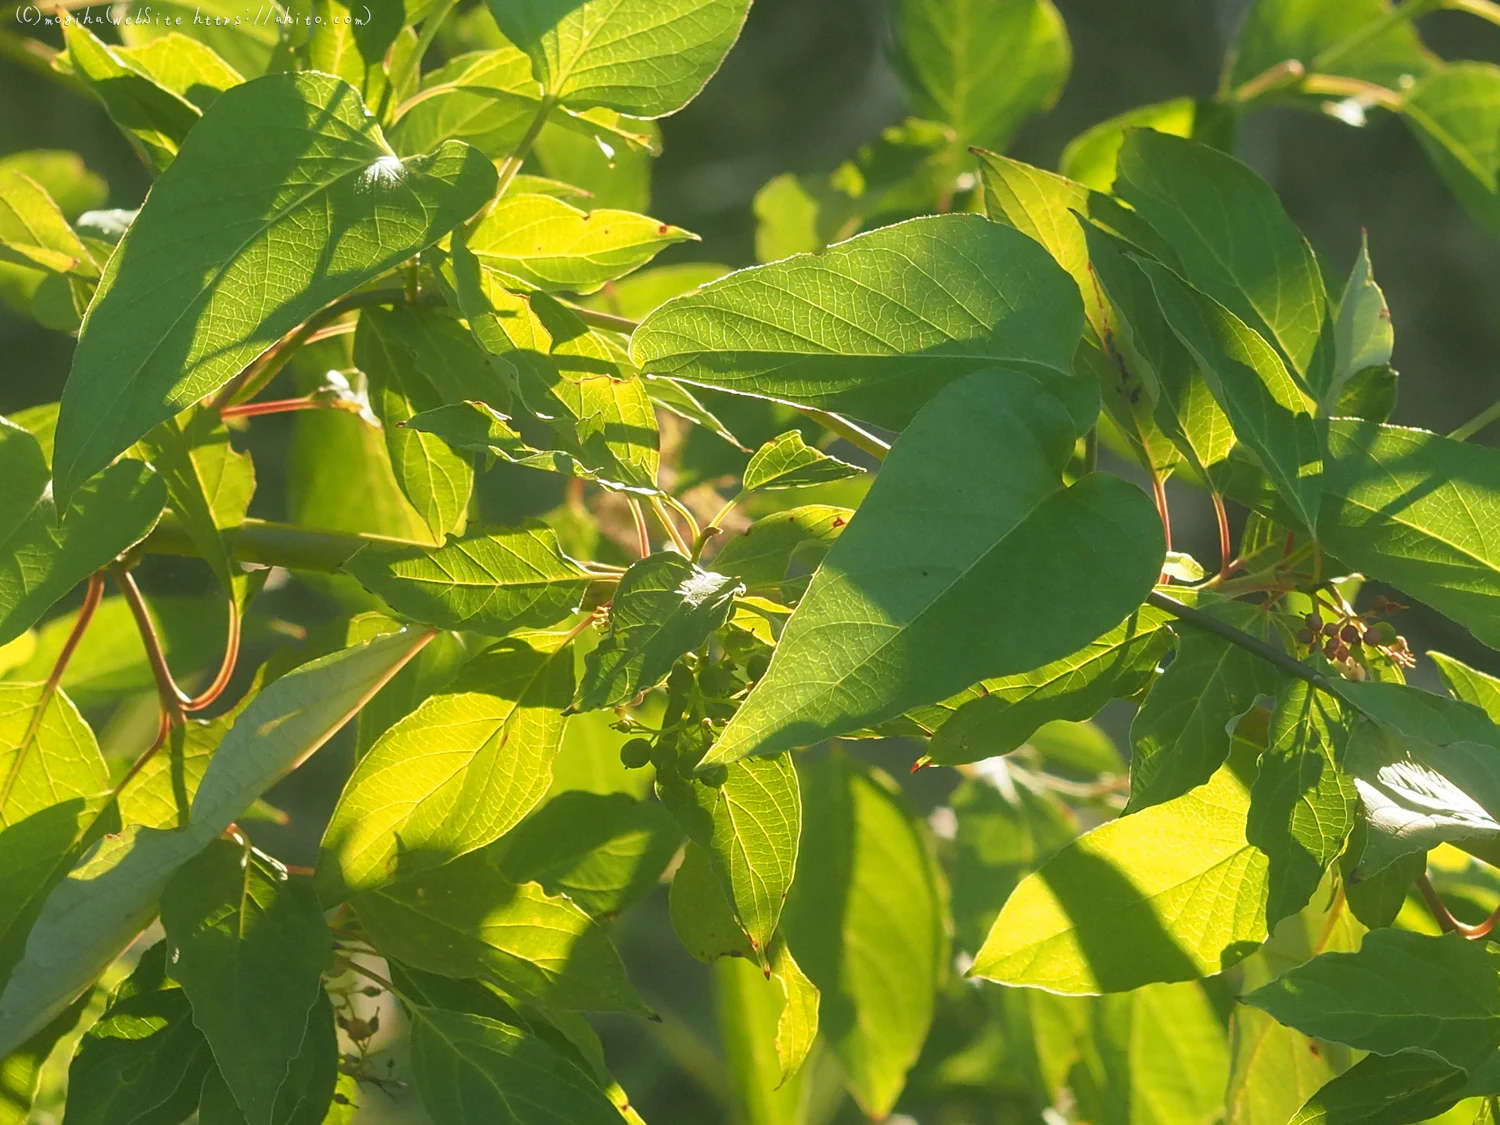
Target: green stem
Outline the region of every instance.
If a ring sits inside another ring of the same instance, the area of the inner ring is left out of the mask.
[[[414,76],[413,72],[419,70],[424,56],[431,45],[441,25],[456,6],[457,0],[445,0],[438,8],[423,21],[413,53],[399,72],[391,76],[391,85],[398,90],[406,87]]]
[[[1300,89],[1305,93],[1313,95],[1356,99],[1369,102],[1395,112],[1401,112],[1406,100],[1395,92],[1377,84],[1349,77],[1314,73],[1306,76],[1300,84]]]
[[[431,545],[375,535],[314,529],[248,518],[237,528],[224,531],[226,546],[232,557],[242,562],[300,570],[334,572],[358,550],[369,544],[403,547]],[[141,547],[148,553],[193,557],[199,554],[190,537],[174,515],[167,513]]]
[[[1096,471],[1098,464],[1099,438],[1097,426],[1090,428],[1084,439],[1083,470],[1085,475]]]
[[[1446,0],[1439,6],[1452,10],[1464,12],[1478,17],[1494,24],[1500,25],[1500,5],[1488,0]]]
[[[0,29],[0,56],[35,74],[58,84],[81,96],[92,97],[91,92],[87,86],[73,76],[53,68],[52,61],[59,52],[46,44],[27,36],[19,35],[4,29]]]
[[[666,532],[674,547],[685,557],[691,557],[691,548],[676,526],[660,496],[652,496],[651,503],[653,512]]]
[[[567,309],[588,325],[627,334],[631,334],[640,325],[639,321],[608,313],[568,304]]]
[[[1146,598],[1147,603],[1202,630],[1209,632],[1246,650],[1270,663],[1282,672],[1302,680],[1331,695],[1341,698],[1325,676],[1266,642],[1201,611],[1183,604],[1157,591],[1152,591]]]
[[[815,408],[799,406],[795,408],[806,417],[814,421],[879,460],[884,460],[891,447],[887,443],[841,415]]]
[[[1305,75],[1306,69],[1301,62],[1295,59],[1289,59],[1278,63],[1249,79],[1223,96],[1223,100],[1242,105],[1271,92],[1293,85]]]
[[[549,96],[542,99],[534,119],[510,156],[506,158],[499,171],[499,181],[494,197],[496,201],[502,198],[522,166],[533,145],[547,122],[551,111],[557,103],[555,99]]]
[[[1500,401],[1498,401],[1472,419],[1450,433],[1448,437],[1454,440],[1465,441],[1472,437],[1500,418]]]

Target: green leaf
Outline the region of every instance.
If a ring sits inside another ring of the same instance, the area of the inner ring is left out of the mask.
[[[883,1118],[896,1102],[932,1022],[937,988],[948,962],[941,878],[924,835],[889,779],[861,768],[839,753],[811,762],[803,771],[806,826],[799,859],[799,875],[789,900],[783,925],[787,943],[808,978],[820,992],[819,1030],[843,1066],[852,1095],[869,1117]]]
[[[222,532],[238,528],[243,522],[255,490],[255,471],[249,455],[233,449],[228,431],[213,409],[196,409],[184,422],[181,417],[166,420],[140,443],[163,480],[171,508],[226,592],[233,592],[234,579],[243,572],[230,556]]]
[[[244,81],[243,76],[207,44],[183,34],[174,31],[137,45],[112,48],[117,58],[161,87],[177,95],[204,112],[223,92]]]
[[[573,653],[557,646],[560,637],[544,635],[506,639],[469,661],[451,682],[389,728],[359,764],[346,786],[323,838],[319,891],[327,902],[370,890],[397,877],[440,865],[496,840],[520,822],[547,792],[563,729],[562,711],[573,695]]]
[[[541,109],[541,94],[525,53],[508,43],[494,49],[460,54],[423,76],[423,89],[396,108],[390,139],[400,153],[426,152],[449,138],[467,141],[495,159],[514,152]],[[611,110],[599,108],[578,112],[555,106],[549,116],[549,126],[576,132],[619,149],[659,149],[658,141],[644,121],[622,118]],[[521,176],[511,186],[514,192],[536,192],[542,178]],[[574,197],[588,193],[565,185]]]
[[[1400,684],[1337,682],[1335,687],[1367,717],[1354,724],[1345,764],[1359,791],[1369,830],[1359,869],[1362,878],[1407,853],[1431,848],[1444,841],[1493,836],[1500,832],[1500,769],[1496,769],[1500,745],[1500,730],[1476,707]]]
[[[96,37],[79,21],[69,21],[62,26],[68,70],[100,99],[112,120],[126,135],[153,171],[160,174],[174,159],[188,131],[200,120],[200,108],[127,63],[117,51]]]
[[[1249,651],[1193,626],[1182,626],[1176,657],[1153,685],[1131,724],[1132,755],[1129,812],[1176,798],[1207,781],[1229,756],[1231,741],[1230,728],[1253,707],[1257,696],[1274,692],[1277,679],[1271,666]],[[1245,603],[1223,603],[1206,610],[1225,622],[1263,637],[1267,619],[1258,607]]]
[[[1062,402],[1037,380],[1017,374],[979,373],[952,385],[928,406],[897,441],[856,517],[837,540],[786,627],[769,668],[705,761],[726,762],[750,754],[770,754],[886,721],[922,704],[943,700],[979,679],[1021,673],[1069,655],[1124,619],[1148,593],[1163,561],[1161,524],[1144,492],[1113,476],[1092,473],[1066,489],[1059,480],[1079,431]],[[988,483],[984,489],[963,486],[982,474]]]
[[[738,1120],[750,1125],[801,1125],[806,1116],[807,1078],[793,1075],[790,1081],[783,1082],[783,1068],[777,1052],[777,1029],[788,1007],[775,982],[765,979],[757,965],[741,958],[723,957],[714,966],[715,1000],[719,1032],[727,1064],[727,1083]]]
[[[934,763],[949,765],[971,762],[1013,751],[1047,723],[1058,719],[1081,720],[1091,718],[1111,699],[1131,697],[1150,682],[1156,668],[1174,642],[1171,632],[1165,629],[1166,615],[1145,605],[1120,624],[1072,654],[1026,673],[981,681],[980,693],[964,701],[934,733],[927,752]]]
[[[1268,861],[1245,837],[1249,798],[1244,784],[1227,764],[1206,784],[1174,800],[1100,826],[1066,847],[1020,884],[999,915],[971,971],[978,977],[1068,994],[1128,991],[1148,983],[1189,980],[1219,973],[1254,951],[1266,939],[1265,902]]]
[[[292,523],[322,530],[358,532],[413,542],[429,542],[429,528],[402,492],[391,465],[382,431],[355,413],[341,409],[320,409],[295,412],[289,461],[288,508]]]
[[[69,698],[60,690],[44,696],[43,684],[0,684],[0,830],[16,824],[28,817],[64,800],[95,797],[108,789],[108,772],[93,733]]]
[[[1270,927],[1304,907],[1330,864],[1337,858],[1355,824],[1358,808],[1356,787],[1340,768],[1349,727],[1337,703],[1303,681],[1283,678],[1276,688],[1276,702],[1267,742],[1251,792],[1251,809],[1245,836],[1269,858],[1267,920]]]
[[[367,546],[344,563],[344,569],[388,603],[397,613],[449,629],[467,629],[493,636],[504,636],[519,628],[551,626],[565,618],[579,605],[591,580],[587,573],[560,551],[554,531],[537,521],[528,521],[515,528],[473,528],[468,535],[437,548]]]
[[[724,886],[715,872],[707,851],[691,840],[686,845],[683,860],[674,873],[669,892],[669,911],[674,932],[685,949],[698,960],[707,963],[723,958],[743,958],[752,962],[757,959],[726,895]]]
[[[1054,798],[1013,783],[1000,788],[1000,781],[1011,782],[1008,773],[964,780],[949,798],[949,804],[958,819],[952,865],[952,912],[958,946],[971,955],[980,948],[996,917],[1020,880],[1074,839],[1079,830],[1075,816]]]
[[[1356,953],[1325,953],[1245,996],[1243,1001],[1271,1014],[1278,1021],[1320,1038],[1386,1056],[1413,1050],[1464,1069],[1477,1065],[1500,1045],[1500,981],[1483,943],[1471,942],[1458,933],[1435,937],[1393,929],[1371,930]]]
[[[303,665],[259,692],[239,716],[210,762],[192,800],[190,827],[180,831],[162,831],[131,825],[120,835],[107,837],[48,897],[27,939],[25,953],[0,996],[0,1058],[43,1026],[128,946],[155,915],[158,898],[173,872],[210,842],[219,837],[270,785],[320,747],[388,680],[426,639],[403,632],[357,645]]]
[[[711,561],[715,570],[740,579],[752,588],[781,584],[787,577],[789,568],[795,559],[811,569],[846,526],[854,513],[849,509],[825,505],[807,505],[773,513],[755,521],[741,534],[729,540]]]
[[[84,1038],[68,1072],[66,1119],[69,1125],[93,1125],[184,1120],[196,1107],[203,1077],[214,1066],[209,1047],[192,1022],[188,1000],[182,990],[161,979],[162,946],[146,951],[135,973],[120,987],[107,1010]]]
[[[316,897],[306,882],[292,881],[282,872],[267,876],[243,844],[217,840],[177,872],[163,893],[161,914],[171,951],[172,970],[192,1004],[193,1018],[212,1048],[221,1074],[234,1095],[249,1125],[272,1125],[278,1093],[301,1049],[313,1005],[321,994],[321,974],[331,966],[332,940]]]
[[[1392,1056],[1370,1055],[1342,1075],[1325,1084],[1297,1113],[1289,1125],[1396,1125],[1429,1120],[1455,1104],[1463,1096],[1465,1077],[1464,1071],[1422,1054],[1408,1052]]]
[[[55,468],[59,499],[66,501],[80,484],[151,428],[223,385],[320,307],[380,275],[438,239],[480,207],[495,187],[491,162],[455,141],[430,156],[400,160],[391,152],[352,87],[327,75],[279,73],[235,88],[219,98],[194,132],[194,145],[162,176],[110,260],[80,337],[59,420]],[[237,185],[228,204],[214,194],[224,182]],[[296,194],[284,192],[288,181],[304,185]],[[266,131],[264,122],[299,123]],[[298,248],[291,257],[278,251],[290,243]]]
[[[656,792],[690,839],[704,851],[749,942],[753,957],[767,965],[770,945],[793,881],[802,830],[802,804],[796,769],[787,755],[732,763],[717,784],[683,776],[669,768],[657,772]]]
[[[1332,374],[1333,356],[1328,304],[1321,274],[1310,246],[1287,217],[1273,189],[1243,163],[1206,145],[1146,129],[1130,130],[1120,151],[1115,192],[1170,244],[1186,281],[1213,299],[1271,343],[1292,372],[1315,399],[1327,391]]]
[[[442,440],[406,425],[416,415],[458,398],[482,397],[504,402],[509,398],[500,362],[480,349],[460,322],[439,310],[399,307],[392,310],[369,309],[361,313],[354,348],[354,361],[369,379],[371,405],[383,425],[386,446],[396,480],[425,523],[433,540],[440,543],[447,533],[463,534],[473,482],[472,458],[452,451]]]
[[[672,243],[698,239],[694,234],[643,215],[603,208],[588,213],[547,195],[507,194],[469,235],[466,243],[485,269],[500,276],[503,284],[514,288],[593,293],[607,282],[639,268]]]
[[[1393,6],[1386,0],[1263,0],[1248,10],[1235,38],[1224,79],[1225,90],[1247,83],[1274,66],[1292,60],[1302,63],[1307,71],[1355,78],[1401,92],[1442,63],[1424,46],[1412,19],[1389,18]],[[1317,108],[1317,95],[1306,98],[1307,108]]]
[[[1063,150],[1059,165],[1061,174],[1097,192],[1110,192],[1115,180],[1118,154],[1127,133],[1134,128],[1143,128],[1170,135],[1185,137],[1193,135],[1199,108],[1191,97],[1180,97],[1133,108],[1091,127],[1072,139]]]
[[[1458,62],[1437,67],[1406,93],[1401,110],[1444,181],[1474,218],[1495,234],[1500,235],[1500,145],[1495,140],[1500,119],[1500,68],[1490,63]]]
[[[1229,1056],[1223,1026],[1202,986],[1193,982],[1151,985],[1130,993],[1102,997],[1095,1008],[1092,1053],[1097,1072],[1098,1120],[1151,1124],[1217,1121],[1223,1109],[1224,1089],[1229,1073]],[[1081,1108],[1090,1109],[1087,1086],[1080,1093]]]
[[[734,392],[849,413],[883,426],[901,429],[942,386],[970,372],[1002,365],[1068,371],[1083,326],[1076,285],[1043,248],[1022,233],[967,214],[916,219],[860,235],[820,253],[739,271],[661,306],[632,335],[631,356],[642,371]]]
[[[436,1125],[548,1125],[561,1121],[573,1125],[619,1125],[620,1113],[583,1070],[551,1049],[539,1039],[505,1023],[479,1015],[413,1005],[412,1068],[422,1103]]]
[[[165,503],[165,489],[150,467],[137,460],[121,460],[79,489],[70,506],[60,516],[37,439],[7,421],[0,420],[0,477],[7,482],[0,504],[0,645],[22,634],[68,591],[145,537],[156,523]]]
[[[287,1076],[277,1093],[273,1119],[274,1125],[339,1125],[331,1112],[336,1108],[332,1099],[340,1077],[338,1040],[334,1012],[326,993],[320,989],[310,1012],[298,1055],[291,1062]],[[247,1119],[217,1066],[204,1081],[199,1104],[199,1125],[247,1125]]]
[[[40,184],[20,171],[0,169],[0,260],[60,273],[74,273],[84,278],[98,277],[97,264],[52,198]]]
[[[516,884],[504,877],[488,852],[473,852],[432,871],[401,879],[354,900],[355,909],[375,946],[384,954],[420,969],[458,978],[478,977],[525,1001],[570,1011],[614,1011],[650,1015],[628,981],[620,957],[603,928],[567,898],[547,894],[535,883]]]
[[[780,489],[824,483],[861,474],[865,471],[862,467],[848,463],[807,445],[799,431],[790,430],[769,441],[754,453],[743,475],[743,488],[746,492],[758,489]]]
[[[1455,698],[1479,707],[1495,722],[1500,723],[1500,679],[1479,671],[1453,658],[1435,651],[1430,651],[1426,654],[1434,663],[1446,687]]]
[[[515,882],[537,882],[550,894],[564,894],[593,917],[613,917],[646,896],[655,887],[680,847],[681,834],[671,816],[657,804],[636,800],[626,794],[570,791],[552,797],[506,837],[498,847],[497,861],[502,872]]]
[[[1350,568],[1395,586],[1468,627],[1476,637],[1493,648],[1500,647],[1500,546],[1487,531],[1500,521],[1500,492],[1490,483],[1500,479],[1500,454],[1493,448],[1456,441],[1421,430],[1338,418],[1329,423],[1323,509],[1316,529],[1323,546]]]
[[[951,124],[960,144],[1003,148],[1024,120],[1054,104],[1069,74],[1071,51],[1063,19],[1050,0],[902,0],[895,6],[894,21],[898,68],[920,115]]]
[[[1368,368],[1389,366],[1394,346],[1394,335],[1390,311],[1382,291],[1375,281],[1369,256],[1367,236],[1362,236],[1360,252],[1356,259],[1338,307],[1334,325],[1336,358],[1334,392],[1342,389],[1355,374]]]
[[[1169,269],[1145,258],[1135,260],[1148,277],[1169,325],[1197,363],[1238,438],[1254,452],[1260,464],[1296,517],[1308,528],[1316,527],[1323,484],[1324,446],[1311,404],[1270,345],[1231,311],[1207,295],[1189,287]]]
[[[612,599],[607,634],[586,657],[578,704],[581,710],[593,710],[619,704],[660,683],[681,656],[699,647],[728,620],[735,596],[744,590],[736,579],[701,569],[683,556],[663,551],[633,563],[621,579]]]
[[[573,107],[603,106],[641,117],[655,118],[674,113],[694,98],[716,71],[736,39],[750,6],[748,0],[545,0],[522,7],[490,0],[490,10],[505,37],[530,55],[534,75],[548,97]]]

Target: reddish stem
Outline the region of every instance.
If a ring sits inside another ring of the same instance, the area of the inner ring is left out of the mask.
[[[242,619],[239,605],[231,590],[228,600],[229,614],[226,650],[217,675],[207,688],[197,696],[183,699],[183,708],[187,713],[204,709],[216,701],[228,685],[236,668],[241,643]]]
[[[223,407],[220,412],[220,417],[225,420],[299,411],[327,408],[329,404],[309,396],[295,398],[247,403]]]
[[[1228,576],[1235,561],[1232,554],[1230,526],[1223,497],[1217,490],[1212,490],[1210,494],[1214,506],[1218,527],[1221,564],[1219,574],[1221,578]]]
[[[1489,935],[1500,920],[1500,906],[1483,921],[1475,925],[1468,925],[1455,918],[1444,903],[1431,882],[1429,877],[1424,873],[1418,880],[1416,885],[1419,893],[1441,929],[1445,932],[1456,932],[1470,940],[1479,940]]]
[[[0,791],[0,811],[7,804],[30,748],[38,732],[46,711],[57,691],[66,669],[85,633],[103,596],[104,578],[102,571],[93,573],[89,578],[86,593],[73,627],[63,645],[40,695],[25,733],[17,749],[17,755]]]
[[[131,611],[141,637],[164,711],[171,725],[179,725],[186,721],[182,694],[173,679],[147,606],[129,570],[117,563],[111,570]]]
[[[1172,551],[1172,534],[1170,514],[1163,480],[1156,470],[1150,470],[1153,498],[1163,526],[1166,551]],[[1164,585],[1170,583],[1170,575],[1164,572],[1160,576],[1160,583]]]
[[[166,741],[170,730],[167,712],[163,707],[159,714],[159,728],[153,743],[134,761],[111,791],[111,799],[117,798],[142,769],[155,755]]]

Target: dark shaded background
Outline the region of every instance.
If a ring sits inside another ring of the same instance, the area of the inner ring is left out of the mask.
[[[1447,432],[1500,397],[1500,244],[1460,210],[1402,123],[1380,113],[1362,130],[1306,112],[1269,109],[1242,126],[1238,153],[1269,178],[1336,278],[1345,277],[1365,228],[1376,272],[1393,312],[1402,384],[1397,421]],[[905,116],[902,92],[885,58],[885,0],[756,0],[741,41],[699,99],[663,125],[665,152],[655,168],[652,214],[703,234],[703,244],[677,248],[662,260],[707,259],[743,266],[753,261],[752,195],[779,172],[828,172],[879,129]],[[1088,126],[1133,106],[1185,94],[1210,96],[1241,5],[1235,0],[1058,0],[1074,44],[1073,74],[1056,109],[1024,128],[1011,154],[1053,168],[1065,143]],[[669,1018],[643,1035],[639,1024],[605,1023],[612,1061],[646,1118],[657,1125],[720,1120],[709,970],[691,961],[666,933],[665,897],[657,896],[622,920],[620,938],[634,979]],[[0,60],[0,153],[42,147],[71,147],[110,182],[112,207],[137,207],[150,181],[129,148],[96,103]],[[73,341],[0,308],[0,413],[57,399],[66,375]],[[1429,45],[1445,56],[1500,60],[1500,29],[1461,15],[1441,12],[1420,23]],[[306,824],[331,805],[351,755],[336,744],[299,773],[297,790],[274,795],[279,806],[307,811]],[[1418,609],[1402,624],[1417,649],[1436,647],[1497,673],[1500,665],[1463,630]],[[277,515],[288,426],[269,421],[255,430],[255,453],[263,485],[256,512]],[[1217,556],[1205,505],[1187,490],[1174,491],[1180,544],[1206,560]],[[152,559],[143,570],[147,588],[159,592],[206,589],[206,574],[187,563]],[[369,1095],[360,1121],[422,1120],[410,1095],[393,1101]],[[308,593],[278,592],[277,612],[314,621],[328,609]],[[926,770],[912,798],[922,812],[941,801],[950,783]],[[551,507],[554,492],[506,495],[507,511]],[[305,854],[317,832],[289,834],[286,851]],[[871,751],[897,767],[911,760],[910,747]]]

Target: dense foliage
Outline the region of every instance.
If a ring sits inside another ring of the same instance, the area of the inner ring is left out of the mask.
[[[737,40],[750,0],[411,0],[362,6],[319,0],[258,22],[204,22],[170,2],[139,23],[62,10],[17,50],[101,101],[155,178],[139,211],[103,211],[79,157],[53,149],[0,157],[0,296],[77,341],[63,400],[0,419],[0,1125],[54,1113],[70,1125],[310,1125],[361,1119],[411,1087],[436,1125],[641,1121],[605,1058],[599,1019],[654,1019],[616,944],[625,913],[663,893],[680,946],[712,967],[727,1106],[744,1125],[811,1125],[904,1113],[920,1121],[1120,1125],[1495,1122],[1500,1094],[1500,969],[1488,942],[1500,897],[1500,678],[1403,638],[1404,602],[1419,603],[1500,649],[1500,453],[1481,441],[1494,409],[1449,436],[1397,425],[1392,321],[1366,249],[1337,282],[1258,175],[1230,155],[1240,120],[1266,106],[1403,118],[1475,221],[1500,237],[1500,67],[1439,59],[1417,35],[1435,0],[1260,0],[1245,14],[1216,99],[1146,105],[1077,137],[1052,173],[999,154],[1067,80],[1068,34],[1049,0],[897,0],[892,50],[914,112],[825,177],[777,176],[756,195],[758,266],[732,271],[690,252],[697,235],[644,214],[640,179],[666,117],[698,95]],[[351,724],[357,760],[326,820],[315,867],[288,865],[266,845],[270,789]],[[1196,489],[1220,530],[1217,559],[1173,551],[1167,479]],[[537,517],[482,523],[479,493],[564,479],[562,503]],[[924,820],[873,758],[877,746],[950,781],[943,805]],[[145,596],[134,575],[149,555],[192,558],[214,596]],[[292,587],[336,609],[309,634],[264,608]],[[252,462],[250,431],[295,421],[286,463]],[[287,493],[287,521],[251,517],[259,477]],[[1127,709],[1128,757],[1091,720]],[[1500,21],[1485,0],[1451,0],[1472,17]]]

